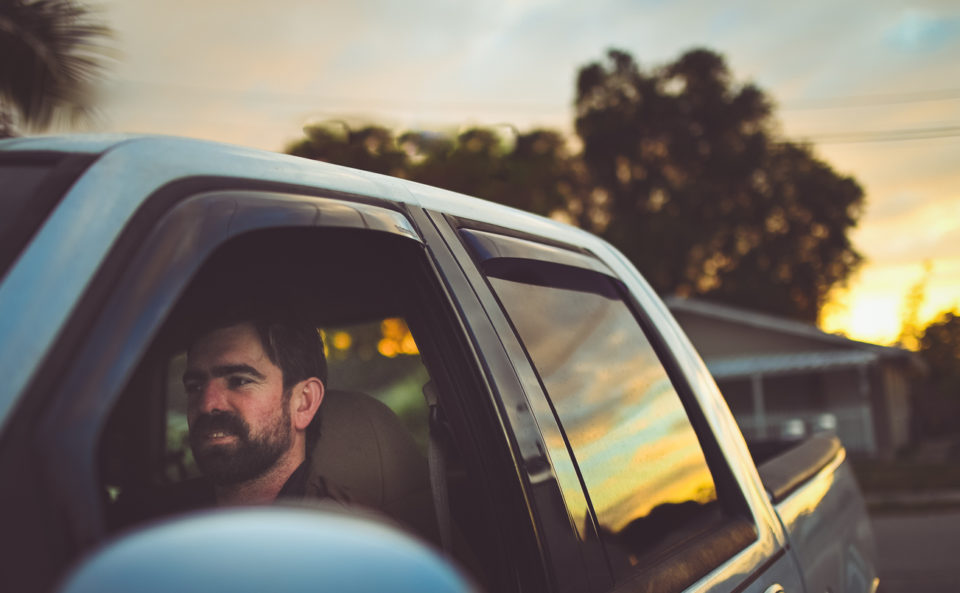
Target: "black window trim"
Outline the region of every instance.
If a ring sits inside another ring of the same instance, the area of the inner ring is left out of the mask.
[[[476,261],[482,264],[492,260],[511,259],[545,261],[595,272],[614,277],[614,273],[600,260],[586,252],[570,250],[551,245],[534,242],[528,239],[508,236],[499,236],[495,233],[467,228],[462,228],[459,234],[465,239]]]
[[[589,250],[581,246],[557,239],[513,228],[450,214],[443,215],[450,226],[458,230],[473,230],[495,235],[520,239],[587,255],[592,255]]]

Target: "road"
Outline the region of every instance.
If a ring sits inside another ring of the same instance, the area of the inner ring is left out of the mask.
[[[959,593],[960,587],[960,511],[924,514],[882,515],[871,518],[877,542],[882,593]]]

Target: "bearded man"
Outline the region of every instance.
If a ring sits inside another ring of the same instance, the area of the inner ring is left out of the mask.
[[[269,503],[279,498],[302,498],[307,490],[306,453],[315,436],[312,432],[318,424],[318,410],[323,399],[326,369],[322,340],[314,326],[278,318],[272,319],[235,319],[206,330],[194,339],[188,349],[186,370],[182,378],[188,399],[187,415],[190,445],[199,467],[211,487],[217,505],[257,504]],[[309,486],[312,494],[323,494],[323,484]]]

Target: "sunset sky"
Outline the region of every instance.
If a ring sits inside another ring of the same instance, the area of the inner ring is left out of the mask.
[[[924,275],[923,261],[933,262],[921,321],[960,303],[960,52],[960,2],[931,0],[926,2],[812,0],[787,4],[755,1],[502,0],[468,3],[446,0],[357,0],[338,2],[311,0],[113,0],[94,3],[115,32],[116,57],[103,88],[101,130],[186,135],[276,150],[300,136],[304,123],[329,119],[379,123],[400,129],[456,130],[459,126],[509,123],[524,131],[539,126],[571,130],[575,72],[613,46],[627,50],[646,68],[669,61],[688,48],[703,46],[724,54],[738,81],[756,83],[775,99],[784,137],[813,142],[817,154],[843,173],[854,176],[866,190],[867,207],[852,240],[869,261],[826,312],[822,328],[885,344],[897,336],[905,293]]]

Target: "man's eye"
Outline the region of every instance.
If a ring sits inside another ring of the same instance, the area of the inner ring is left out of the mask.
[[[228,386],[231,388],[238,388],[253,382],[250,378],[245,377],[241,376],[233,376],[228,378]]]
[[[185,392],[189,395],[196,395],[202,391],[202,384],[199,382],[184,382],[184,388]]]

